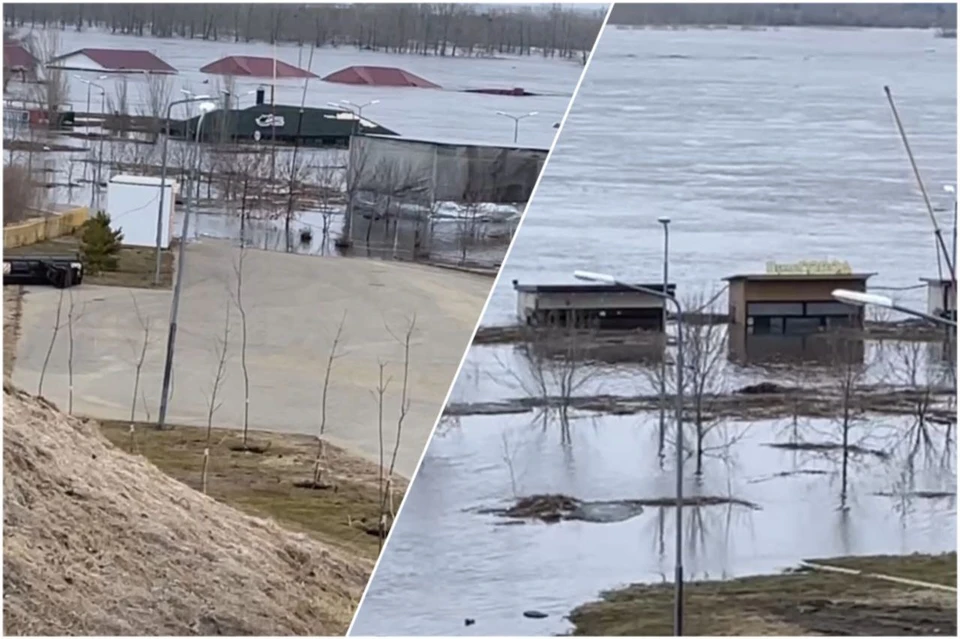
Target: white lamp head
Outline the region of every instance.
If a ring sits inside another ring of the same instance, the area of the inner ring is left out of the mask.
[[[891,308],[894,306],[893,300],[888,297],[880,295],[842,289],[837,289],[832,292],[832,296],[839,301],[849,304],[861,306],[870,305]]]
[[[529,112],[527,115],[527,117],[539,115],[537,111],[532,111],[534,112]]]
[[[670,223],[671,219],[667,216],[661,216],[657,218],[658,222],[665,225]]]
[[[612,284],[616,284],[616,279],[611,275],[578,270],[574,272],[574,278],[581,280],[599,283]]]
[[[942,187],[944,191],[951,194],[955,194],[956,192],[956,186],[953,184],[946,184]]]
[[[200,109],[201,114],[206,114],[212,111],[216,110],[217,106],[211,102],[206,101],[202,102],[198,105],[199,111]]]

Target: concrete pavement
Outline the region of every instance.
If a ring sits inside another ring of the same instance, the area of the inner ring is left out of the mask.
[[[375,461],[379,456],[377,386],[379,361],[385,363],[389,386],[385,398],[384,436],[387,459],[395,439],[403,369],[403,334],[414,315],[417,321],[411,349],[409,392],[411,407],[403,428],[396,470],[407,478],[413,473],[492,283],[492,278],[410,264],[347,258],[302,256],[255,250],[245,251],[243,296],[247,319],[247,361],[251,384],[250,425],[252,429],[316,435],[320,417],[322,387],[327,358],[341,317],[346,313],[341,357],[335,362],[328,399],[327,435],[330,441]],[[171,298],[171,292],[84,285],[64,294],[60,330],[45,377],[43,395],[67,411],[69,338],[66,323],[71,294],[75,310],[73,359],[74,413],[107,419],[129,419],[136,364],[144,334],[133,303],[150,326],[150,338],[136,403],[136,419],[156,421]],[[209,241],[187,247],[169,422],[205,426],[228,305],[230,317],[226,376],[220,390],[214,426],[240,428],[243,414],[243,376],[241,366],[241,319],[235,304],[237,248],[226,241]],[[51,288],[30,288],[25,296],[13,383],[34,394],[53,331],[60,292]]]

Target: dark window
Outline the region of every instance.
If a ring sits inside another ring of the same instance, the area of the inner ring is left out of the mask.
[[[754,302],[747,305],[747,314],[750,316],[803,316],[803,303],[797,302]]]
[[[849,316],[858,314],[858,308],[841,302],[808,302],[806,305],[806,315],[811,316]]]
[[[758,316],[751,318],[751,323],[752,329],[750,333],[756,335],[782,335],[784,332],[784,318],[780,317]]]
[[[818,317],[789,317],[785,318],[784,333],[791,335],[799,335],[815,333],[821,330],[822,322],[822,318]]]

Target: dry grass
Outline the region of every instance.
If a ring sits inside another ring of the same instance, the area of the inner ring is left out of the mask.
[[[867,636],[956,635],[957,596],[952,593],[898,584],[867,577],[815,571],[805,571],[785,574],[689,584],[685,592],[685,635],[832,635],[841,634]],[[636,585],[603,594],[601,601],[585,604],[569,615],[578,635],[623,635],[648,636],[672,634],[673,586],[667,585]],[[935,556],[917,555],[897,557],[851,557],[816,561],[876,573],[920,579],[929,582],[956,585],[956,553]]]
[[[364,531],[364,524],[376,524],[379,508],[376,465],[330,445],[326,446],[329,481],[337,488],[318,489],[296,488],[293,483],[312,479],[316,446],[315,439],[304,436],[251,432],[251,441],[259,446],[269,445],[264,453],[252,453],[235,450],[240,444],[237,431],[214,429],[208,473],[208,493],[211,497],[254,515],[272,518],[287,528],[308,533],[324,542],[366,559],[375,560],[378,553],[378,538]],[[130,437],[129,422],[107,422],[101,423],[101,431],[116,447],[129,451],[135,443],[136,450],[168,475],[198,490],[201,485],[202,454],[206,440],[206,429],[179,425],[169,430],[158,431],[152,424],[137,424],[133,442]],[[405,484],[401,478],[395,478],[398,494],[394,502],[400,504]]]
[[[4,385],[4,632],[9,634],[164,635],[323,635],[344,633],[372,567],[370,560],[352,557],[306,535],[289,532],[273,522],[254,518],[205,496],[170,477],[144,459],[118,450],[101,435],[95,423],[65,416],[49,404]]]
[[[84,284],[88,284],[143,288],[154,288],[153,282],[155,271],[155,249],[144,247],[122,247],[117,255],[119,268],[115,271],[84,275]],[[28,246],[6,249],[6,253],[13,255],[20,254],[42,254],[49,255],[72,254],[79,252],[80,244],[78,236],[64,236]],[[171,287],[173,277],[174,257],[172,251],[164,250],[161,256],[161,288]]]
[[[16,355],[16,348],[22,311],[23,289],[19,286],[4,286],[3,291],[3,374],[4,380],[8,379],[12,373]]]

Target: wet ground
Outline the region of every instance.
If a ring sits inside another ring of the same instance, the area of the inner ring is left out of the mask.
[[[483,318],[483,325],[514,324],[516,298],[510,282],[569,282],[575,269],[610,272],[632,281],[660,281],[663,238],[657,216],[671,216],[671,275],[681,296],[720,292],[723,276],[762,271],[767,260],[842,259],[858,271],[877,271],[871,282],[907,304],[925,304],[918,278],[938,275],[933,235],[884,95],[883,84],[890,85],[935,206],[946,229],[950,229],[952,201],[940,187],[956,180],[956,44],[921,31],[783,29],[767,31],[610,31],[606,32]],[[477,510],[505,508],[530,495],[563,495],[586,502],[641,500],[674,495],[670,435],[660,454],[657,414],[575,416],[566,429],[535,412],[516,415],[462,416],[445,420],[431,444],[352,631],[357,634],[554,634],[572,629],[563,617],[604,590],[630,583],[665,583],[673,580],[673,509],[646,506],[639,515],[616,523],[569,521],[499,525],[505,518]],[[685,481],[688,494],[731,497],[759,505],[759,511],[733,504],[688,508],[683,521],[689,579],[716,579],[781,571],[808,557],[954,551],[956,519],[954,430],[939,426],[918,438],[904,439],[911,422],[901,417],[870,415],[856,426],[845,501],[836,424],[826,418],[729,423],[708,433],[701,479],[688,466]],[[472,348],[451,396],[456,402],[483,402],[534,394],[538,376],[510,344]],[[576,374],[575,394],[634,394],[654,389],[648,366],[605,364]],[[743,367],[725,364],[722,384],[731,387],[816,374],[766,365]],[[880,342],[866,344],[867,383],[893,379],[879,356]],[[942,349],[925,344],[922,358],[938,370]],[[540,620],[522,616],[531,608],[550,615]],[[898,251],[877,251],[880,244],[900,247]]]

